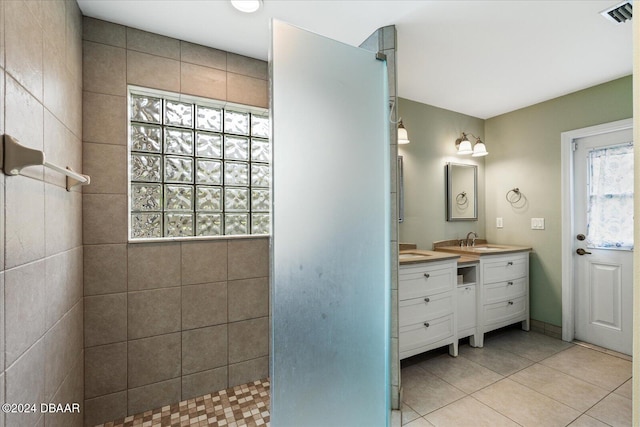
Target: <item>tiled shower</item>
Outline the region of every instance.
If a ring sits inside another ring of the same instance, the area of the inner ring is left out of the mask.
[[[86,17],[73,0],[0,0],[0,130],[29,147],[45,151],[48,160],[91,176],[91,185],[66,192],[62,177],[37,167],[24,169],[21,176],[10,177],[0,174],[0,312],[0,392],[3,402],[81,403],[82,413],[48,414],[8,414],[0,416],[0,426],[47,425],[71,426],[92,425],[268,377],[269,335],[269,238],[263,237],[128,244],[127,215],[127,84],[258,107],[268,108],[267,66],[265,62]]]
[[[0,0],[0,130],[29,147],[45,151],[48,160],[91,176],[91,185],[66,191],[62,177],[38,167],[25,168],[20,176],[0,176],[0,380],[2,402],[80,403],[83,413],[43,414],[0,414],[0,426],[70,426],[93,425],[264,379],[269,375],[269,238],[257,236],[240,238],[129,243],[128,238],[128,212],[127,105],[128,85],[268,109],[268,75],[266,62],[83,16],[74,0]],[[395,29],[387,26],[366,41],[373,51],[383,49],[394,64]],[[399,369],[393,369],[393,406],[398,406]],[[392,71],[392,93],[395,93],[395,75]],[[394,228],[392,248],[398,238]]]
[[[84,18],[83,36],[83,172],[92,176],[92,185],[84,188],[83,201],[84,282],[85,404],[85,423],[89,425],[119,418],[268,377],[269,331],[268,311],[269,240],[265,237],[149,243],[127,243],[127,85],[131,85],[267,108],[267,66],[265,62],[90,18]]]
[[[78,190],[66,192],[63,176],[36,168],[26,168],[21,176],[0,176],[0,316],[0,393],[3,402],[37,404],[38,412],[0,414],[0,425],[15,426],[45,425],[60,426],[82,425],[82,415],[77,413],[55,414],[40,412],[39,404],[53,402],[83,402],[83,368],[82,195]],[[82,16],[76,2],[63,2],[3,1],[0,6],[0,131],[20,140],[24,146],[46,151],[49,161],[81,170],[82,146]]]

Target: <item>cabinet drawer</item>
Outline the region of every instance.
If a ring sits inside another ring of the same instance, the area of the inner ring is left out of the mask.
[[[459,331],[475,327],[477,322],[476,317],[477,310],[476,308],[477,304],[476,297],[476,285],[471,286],[459,286],[457,290],[457,304],[458,322],[457,329]]]
[[[527,282],[526,277],[484,285],[484,304],[489,304],[514,298],[525,295]]]
[[[418,268],[410,268],[401,270],[399,277],[399,300],[411,299],[453,290],[455,283],[455,268],[430,269]]]
[[[454,322],[453,315],[449,315],[444,317],[432,320],[428,322],[428,327],[421,323],[400,327],[399,332],[399,347],[401,353],[410,350],[417,349],[423,346],[440,341],[453,336],[454,332]]]
[[[513,279],[526,276],[528,273],[528,258],[525,257],[529,255],[522,256],[503,257],[498,260],[486,262],[483,268],[483,283],[489,283],[493,282]]]
[[[453,292],[439,293],[434,296],[422,297],[408,300],[400,301],[399,306],[399,326],[404,326],[418,323],[445,316],[453,313]]]
[[[515,321],[525,317],[526,311],[526,296],[516,298],[491,304],[484,305],[484,315],[485,325],[489,325],[493,323],[500,323],[512,319]]]

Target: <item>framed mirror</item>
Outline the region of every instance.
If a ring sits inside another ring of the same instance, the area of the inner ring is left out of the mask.
[[[477,165],[447,163],[445,169],[447,190],[446,195],[447,221],[475,221],[478,219],[477,208]]]

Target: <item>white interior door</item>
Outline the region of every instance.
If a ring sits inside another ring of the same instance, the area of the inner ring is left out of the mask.
[[[632,351],[632,328],[633,214],[633,159],[632,128],[575,139],[576,149],[574,153],[574,224],[573,255],[575,310],[575,338],[587,342],[630,355]]]

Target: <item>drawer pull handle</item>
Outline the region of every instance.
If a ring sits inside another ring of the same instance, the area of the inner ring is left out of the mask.
[[[508,301],[508,305],[513,305],[514,304],[513,301]]]
[[[424,326],[428,328],[430,326],[428,322],[426,322],[425,321]]]
[[[507,283],[509,286],[514,284],[514,282],[512,281],[510,281]]]
[[[424,298],[424,301],[428,303],[429,301],[430,303],[430,298]]]
[[[508,267],[509,266],[512,266],[514,264],[512,263],[514,262],[511,261],[507,262]]]
[[[424,273],[424,277],[427,278],[431,277],[430,276],[430,274],[426,273]]]
[[[465,290],[468,291],[470,290],[470,287],[466,287]]]

